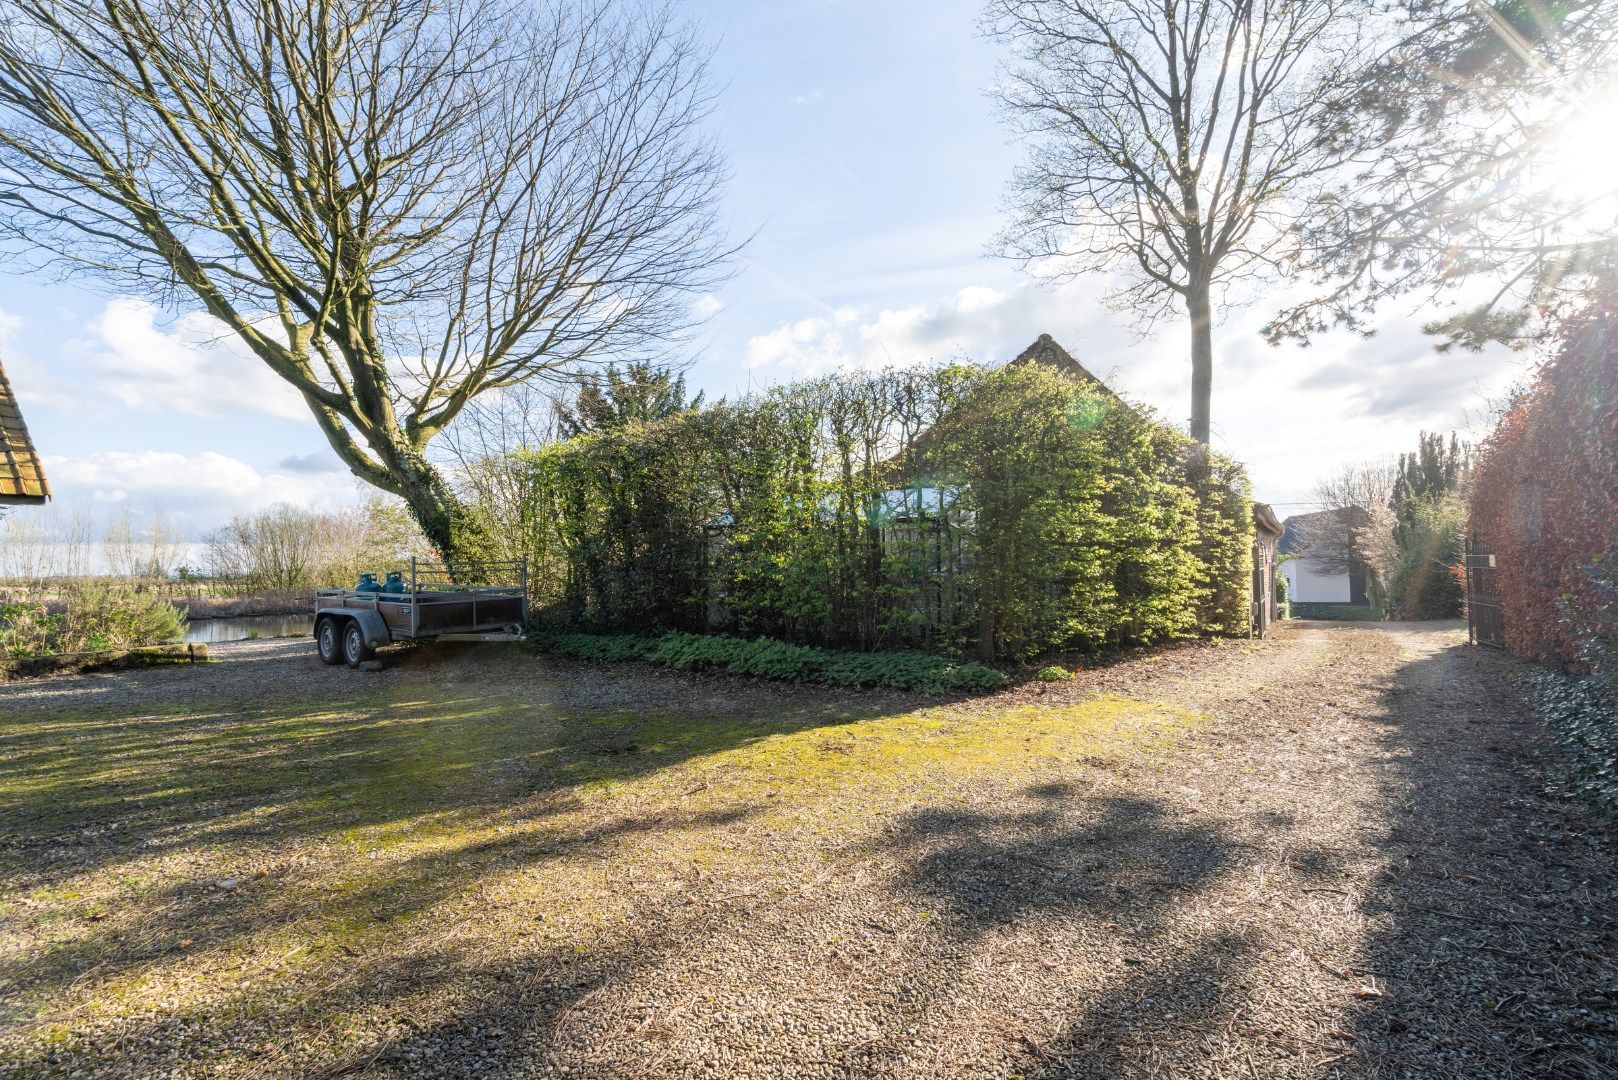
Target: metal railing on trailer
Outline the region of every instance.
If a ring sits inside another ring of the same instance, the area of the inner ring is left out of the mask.
[[[353,588],[318,590],[315,595],[316,634],[323,616],[336,620],[336,625],[358,624],[363,628],[366,645],[373,647],[391,641],[490,635],[507,636],[519,635],[526,616],[526,559],[451,563],[411,558],[408,579],[401,570],[397,586],[363,590]]]
[[[413,556],[410,561],[409,594],[414,597],[424,593],[467,595],[471,601],[472,625],[478,625],[477,606],[479,599],[522,599],[525,616],[527,591],[526,559],[455,562],[424,560]],[[421,604],[412,603],[411,637],[419,636]],[[502,576],[515,579],[515,584],[472,584],[478,580],[497,580]]]

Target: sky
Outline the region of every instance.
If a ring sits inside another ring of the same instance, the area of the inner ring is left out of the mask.
[[[986,93],[996,73],[996,47],[976,34],[977,0],[685,0],[688,11],[717,41],[712,71],[720,91],[714,124],[734,173],[724,214],[735,237],[750,237],[728,285],[699,303],[710,317],[691,348],[688,383],[713,397],[843,368],[950,360],[1005,361],[1046,332],[1116,389],[1182,424],[1189,411],[1188,331],[1178,319],[1143,337],[1128,315],[1107,308],[1105,279],[1084,278],[1058,288],[1042,285],[989,251],[1020,156]],[[84,505],[106,514],[126,499],[142,514],[161,508],[192,540],[236,514],[283,501],[330,507],[353,505],[366,495],[335,457],[296,396],[204,316],[160,310],[142,299],[96,291],[94,283],[0,272],[0,348],[62,510]],[[1214,445],[1248,464],[1258,495],[1285,514],[1305,509],[1314,481],[1349,464],[1392,458],[1424,430],[1485,430],[1489,409],[1535,360],[1499,351],[1438,355],[1418,328],[1437,314],[1418,299],[1383,313],[1376,336],[1328,335],[1305,347],[1268,347],[1257,331],[1294,288],[1277,282],[1245,306],[1225,312],[1215,331]]]

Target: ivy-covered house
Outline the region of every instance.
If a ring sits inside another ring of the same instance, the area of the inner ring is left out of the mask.
[[[588,434],[524,455],[534,531],[527,537],[536,615],[544,622],[580,628],[709,631],[866,651],[909,649],[1003,659],[1204,634],[1247,634],[1251,625],[1252,506],[1245,471],[1219,454],[1201,458],[1183,433],[1128,405],[1046,335],[1005,366],[969,365],[833,376],[787,385],[651,422]]]
[[[36,449],[30,438],[14,393],[3,366],[0,364],[0,505],[18,505],[43,504],[50,499],[50,489]]]

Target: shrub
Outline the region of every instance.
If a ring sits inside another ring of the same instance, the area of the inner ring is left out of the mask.
[[[858,651],[901,650],[1024,658],[1044,651],[1247,630],[1251,535],[1249,486],[1239,465],[1197,452],[1183,436],[1098,389],[1042,365],[992,369],[962,367],[815,380],[659,420],[600,431],[522,455],[534,607],[546,624],[589,630],[723,632]],[[786,668],[810,662],[797,653],[780,649],[755,663]],[[715,663],[704,654],[680,655],[681,664]]]
[[[1462,613],[1464,588],[1461,567],[1466,519],[1465,505],[1457,498],[1450,496],[1411,505],[1406,511],[1406,521],[1401,525],[1398,561],[1393,570],[1389,588],[1390,607],[1402,619],[1450,619]]]
[[[1039,681],[1048,682],[1059,682],[1071,679],[1074,675],[1067,669],[1059,665],[1049,665],[1040,668],[1036,673],[1036,677]]]
[[[207,537],[207,560],[213,574],[255,592],[299,592],[323,587],[352,586],[361,571],[378,572],[407,562],[409,550],[422,550],[426,543],[402,506],[374,499],[361,508],[327,513],[281,503],[247,515],[239,515]]]
[[[734,637],[670,632],[660,637],[539,631],[530,634],[526,642],[536,651],[595,661],[644,660],[681,671],[710,671],[791,682],[931,692],[996,689],[1008,683],[1005,674],[979,663],[956,663],[941,657],[912,652],[862,654],[822,650],[770,639],[748,640]]]
[[[647,659],[658,644],[656,638],[625,635],[530,631],[526,639],[527,644],[537,651],[592,661],[613,662]]]
[[[30,601],[0,605],[0,657],[23,658],[175,642],[184,638],[185,614],[155,592],[116,583],[92,580],[68,585],[54,602]]]

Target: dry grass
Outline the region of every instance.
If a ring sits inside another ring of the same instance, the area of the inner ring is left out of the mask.
[[[1602,1076],[1618,1065],[1609,987],[1617,985],[1612,859],[1576,809],[1548,798],[1528,762],[1535,745],[1502,658],[1452,649],[1453,633],[1306,628],[1264,645],[1195,646],[1140,654],[1101,671],[959,704],[651,673],[632,666],[549,665],[501,650],[422,650],[377,677],[318,667],[302,642],[228,646],[224,664],[0,688],[0,896],[0,1070],[23,1076],[1193,1076]]]
[[[4,1043],[25,1075],[71,1061],[114,1068],[106,1039],[129,1030],[203,1029],[207,1055],[177,1039],[158,1040],[198,1073],[254,1072],[259,1055],[292,1052],[278,1033],[300,1031],[299,1056],[338,1057],[371,1044],[375,1029],[335,1022],[333,992],[348,988],[365,1000],[404,973],[520,948],[563,959],[604,946],[638,899],[623,883],[640,877],[679,894],[692,882],[766,874],[779,853],[758,838],[791,835],[824,857],[917,799],[945,798],[960,785],[1073,761],[1114,762],[1160,754],[1197,720],[1185,711],[1112,697],[1058,707],[870,709],[831,713],[818,704],[768,715],[572,712],[537,700],[409,683],[373,690],[349,675],[345,699],[259,705],[226,701],[175,707],[60,708],[6,714],[0,736],[10,767],[0,780],[0,806],[8,823],[3,1005],[13,1026]]]

